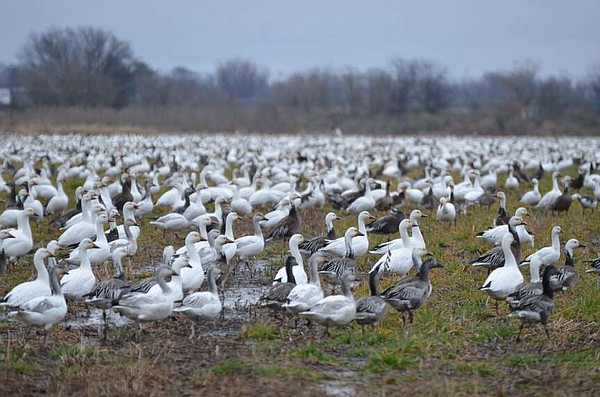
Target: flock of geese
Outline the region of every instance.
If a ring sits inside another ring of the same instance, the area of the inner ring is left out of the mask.
[[[527,229],[527,217],[533,213],[566,212],[576,200],[584,211],[594,211],[600,196],[600,175],[595,172],[600,154],[598,140],[549,140],[533,144],[527,139],[475,139],[468,141],[450,138],[397,140],[393,138],[367,139],[314,137],[309,140],[294,137],[186,136],[54,136],[6,136],[0,155],[3,160],[0,187],[5,193],[5,209],[0,216],[0,272],[20,273],[33,252],[35,278],[11,287],[0,302],[9,316],[48,330],[65,318],[70,304],[84,303],[89,314],[91,307],[103,311],[105,338],[109,325],[107,312],[112,310],[142,325],[180,313],[192,319],[190,337],[195,335],[197,322],[217,318],[223,312],[223,294],[237,274],[236,266],[252,266],[251,260],[274,247],[286,244],[290,254],[256,303],[271,309],[274,314],[323,325],[327,335],[331,326],[344,326],[355,320],[362,328],[379,323],[388,305],[400,313],[404,323],[413,321],[415,311],[424,305],[432,293],[430,269],[445,267],[432,256],[436,249],[421,232],[420,223],[435,218],[441,228],[452,228],[471,207],[499,205],[490,227],[475,237],[489,243],[491,249],[472,261],[473,266],[486,268],[488,275],[480,289],[496,302],[507,301],[512,315],[524,324],[540,323],[549,337],[548,322],[554,308],[553,293],[570,290],[578,281],[574,250],[585,246],[573,237],[564,244],[565,263],[560,266],[562,226],[556,225],[550,231],[552,244],[522,258],[521,246],[535,247],[534,234]],[[123,259],[135,260],[143,222],[149,222],[150,230],[178,240],[180,247],[167,246],[152,279],[126,280]],[[355,299],[351,288],[361,273],[356,259],[364,256],[372,258],[368,279],[370,295]],[[303,230],[302,216],[325,206],[335,209],[324,216],[325,233]],[[55,231],[34,239],[32,229],[44,218],[50,218]],[[235,221],[247,217],[252,219],[252,234],[235,237]],[[533,189],[522,193],[514,216],[507,210],[507,192],[522,192],[531,184]],[[114,265],[114,275],[104,279],[97,278],[97,267],[108,260]],[[379,279],[393,273],[397,280],[381,292],[378,288]],[[357,220],[338,237],[335,224],[342,219]],[[539,180],[551,177],[553,188],[547,192],[539,192]],[[385,235],[388,240],[378,245],[369,244],[371,234]],[[592,261],[588,272],[600,273],[600,258]],[[530,280],[526,282],[519,266],[529,265]],[[561,173],[575,169],[578,175],[562,177]],[[498,184],[498,173],[507,175],[503,186]],[[74,198],[67,195],[64,187],[74,188]],[[406,176],[417,169],[421,178]],[[183,242],[177,233],[186,234]],[[390,212],[377,218],[374,214]]]

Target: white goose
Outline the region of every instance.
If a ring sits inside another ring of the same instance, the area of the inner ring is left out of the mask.
[[[176,275],[175,270],[165,267],[159,267],[156,271],[156,279],[162,293],[158,294],[127,294],[123,296],[117,305],[112,308],[119,313],[139,323],[142,330],[142,323],[150,321],[160,321],[166,318],[171,314],[173,303],[170,296],[171,290],[166,281],[166,277]]]
[[[367,211],[363,211],[358,216],[358,230],[363,234],[352,239],[352,248],[356,258],[364,255],[368,250],[369,243],[365,223],[367,219],[377,219]],[[326,245],[319,250],[326,252],[342,257],[344,256],[346,252],[344,235],[336,240],[329,240]]]
[[[170,292],[167,294],[173,303],[173,308],[179,306],[178,302],[182,300],[184,295],[181,274],[180,272],[184,269],[192,268],[187,257],[179,256],[172,261],[171,268],[175,273],[172,276],[170,281],[166,284],[170,287]],[[162,290],[157,283],[148,290],[147,294],[161,294]]]
[[[375,206],[376,202],[372,194],[370,184],[374,181],[370,178],[368,178],[365,183],[365,192],[363,196],[359,197],[353,201],[347,209],[348,212],[353,213],[359,213],[363,211],[371,211]]]
[[[310,276],[310,282],[305,284],[298,284],[292,289],[288,295],[288,302],[282,306],[294,315],[296,315],[307,310],[323,298],[324,296],[321,286],[318,270],[318,263],[322,254],[318,252],[311,256],[309,260]]]
[[[95,243],[98,248],[88,250],[88,256],[91,263],[96,264],[102,263],[110,258],[110,249],[104,229],[104,225],[108,219],[106,213],[102,213],[97,216],[96,223],[96,236]],[[66,260],[70,263],[79,264],[80,262],[79,247],[71,251],[68,258]]]
[[[531,181],[533,185],[533,189],[523,194],[523,195],[519,201],[530,206],[534,206],[538,204],[540,201],[542,197],[540,192],[539,191],[539,183],[537,179],[534,177]]]
[[[184,298],[180,307],[173,309],[174,312],[180,312],[194,320],[192,323],[190,338],[195,336],[196,323],[201,319],[213,319],[217,317],[222,310],[222,303],[220,299],[216,282],[221,273],[221,269],[217,266],[212,266],[208,272],[209,291],[196,292],[189,295]]]
[[[562,175],[558,171],[554,171],[552,175],[553,186],[551,190],[542,196],[542,197],[535,207],[536,208],[540,208],[549,209],[554,203],[562,194],[561,190],[560,190],[558,182],[558,177]]]
[[[187,254],[188,255],[190,268],[185,268],[181,269],[181,279],[184,292],[198,290],[201,286],[205,277],[201,259],[194,247],[195,242],[202,241],[202,236],[197,232],[193,231],[186,236],[185,243]]]
[[[551,239],[552,245],[549,247],[544,247],[530,255],[522,261],[522,265],[530,262],[534,256],[539,256],[543,264],[546,266],[552,265],[557,263],[560,257],[560,241],[559,234],[562,233],[562,228],[559,226],[554,226],[551,231]]]
[[[508,190],[517,190],[519,187],[519,182],[517,178],[513,175],[514,170],[512,164],[509,168],[509,170],[507,178],[505,182],[505,188]]]
[[[51,295],[50,283],[49,278],[49,274],[43,260],[55,255],[45,248],[39,248],[34,255],[33,260],[37,275],[34,280],[22,283],[14,287],[10,292],[6,294],[0,305],[11,308],[17,308],[23,305],[32,299],[39,297],[47,296]]]
[[[411,211],[409,218],[412,223],[412,235],[410,238],[410,247],[418,247],[426,249],[426,245],[419,226],[419,219],[428,217],[428,215],[417,209]],[[401,237],[381,244],[369,252],[375,254],[385,254],[391,250],[402,248],[407,246],[405,241]]]
[[[82,196],[82,211],[80,220],[67,228],[57,240],[59,244],[64,247],[73,246],[78,244],[85,238],[91,238],[95,235],[96,227],[94,220],[92,200],[93,196],[87,193]],[[76,218],[74,217],[70,219]]]
[[[297,265],[292,268],[292,270],[296,284],[305,284],[309,281],[306,273],[304,269],[303,260],[301,254],[299,250],[299,245],[304,241],[304,237],[299,234],[295,234],[290,237],[289,243],[289,247],[291,256],[295,259]],[[286,268],[285,266],[280,268],[273,279],[273,285],[279,282],[288,283]]]
[[[499,267],[491,272],[483,284],[479,289],[487,293],[491,297],[496,300],[495,305],[497,315],[498,313],[498,301],[506,299],[510,294],[514,293],[519,284],[523,282],[523,276],[519,269],[514,256],[511,250],[511,245],[514,240],[512,234],[508,233],[502,238],[501,245],[505,259],[505,263],[503,267]]]
[[[399,223],[399,230],[404,246],[399,248],[389,250],[389,251],[379,258],[379,260],[372,266],[371,271],[375,271],[376,268],[380,275],[385,270],[399,274],[402,278],[408,273],[413,266],[412,255],[413,248],[421,248],[419,247],[413,247],[407,232],[408,228],[412,226],[412,221],[405,219]]]
[[[356,304],[349,284],[355,277],[353,273],[346,273],[341,277],[342,289],[342,294],[328,296],[318,301],[306,311],[299,312],[299,315],[326,327],[324,335],[329,335],[329,327],[333,325],[338,326],[346,325],[354,319],[356,315]]]
[[[70,300],[83,300],[85,295],[89,294],[92,290],[96,282],[96,278],[92,270],[90,261],[88,257],[88,250],[94,248],[99,248],[90,238],[84,238],[79,244],[79,248],[80,266],[77,268],[70,271],[62,277],[60,281],[62,290],[66,298]]]
[[[509,233],[508,225],[501,225],[486,230],[478,234],[476,238],[484,240],[495,245],[500,245],[503,236]],[[528,244],[532,249],[534,245],[534,236],[528,232],[525,225],[522,224],[515,227],[518,234],[520,243],[522,244]],[[522,217],[530,215],[529,211],[523,207],[519,207],[515,212],[515,217]]]
[[[18,315],[24,321],[29,324],[37,326],[43,326],[46,331],[64,318],[67,312],[67,305],[60,286],[58,279],[65,272],[60,268],[56,267],[51,271],[49,279],[49,284],[51,292],[50,296],[40,296],[32,299],[25,303],[16,311],[10,312],[9,315]],[[44,342],[46,341],[47,333],[44,337]]]
[[[235,238],[236,254],[241,260],[245,260],[261,253],[264,249],[264,240],[262,231],[259,222],[264,219],[263,214],[259,213],[254,215],[252,222],[253,224],[254,234],[252,235]]]
[[[60,172],[57,178],[57,194],[53,196],[48,202],[45,210],[47,214],[56,214],[63,211],[67,206],[69,201],[68,197],[65,193],[63,187],[63,182],[65,178],[64,173]]]
[[[36,215],[34,208],[27,207],[19,212],[17,215],[17,230],[11,230],[11,234],[14,238],[5,239],[2,244],[2,249],[9,260],[15,260],[31,251],[33,247],[33,238],[29,218]]]
[[[453,204],[444,197],[440,197],[440,203],[437,210],[436,215],[438,221],[445,221],[454,222],[456,219],[456,210]]]

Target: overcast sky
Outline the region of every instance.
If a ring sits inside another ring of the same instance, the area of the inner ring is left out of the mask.
[[[112,31],[119,38],[129,42],[137,56],[155,68],[165,71],[177,66],[184,66],[200,72],[211,72],[219,62],[235,57],[247,58],[269,68],[273,77],[313,67],[339,67],[350,66],[363,70],[373,67],[386,67],[393,57],[432,59],[446,65],[453,77],[477,76],[486,71],[510,69],[517,62],[530,59],[539,63],[543,74],[567,73],[575,78],[586,74],[592,64],[600,64],[600,0],[502,0],[379,1],[329,0],[216,1],[184,0],[171,1],[133,0],[0,0],[0,63],[16,63],[16,54],[31,32],[40,32],[50,27],[92,25]]]

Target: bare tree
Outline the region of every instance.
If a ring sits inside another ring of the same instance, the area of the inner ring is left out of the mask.
[[[93,27],[81,27],[79,28],[54,28],[40,34],[32,34],[21,50],[19,57],[24,70],[23,83],[28,90],[34,103],[53,105],[111,106],[120,107],[126,105],[133,96],[132,67],[135,61],[129,44],[116,38],[112,33]]]
[[[600,112],[600,64],[592,67],[588,75],[588,81],[590,96],[595,109]]]
[[[536,79],[539,68],[539,65],[530,60],[527,60],[516,66],[510,71],[503,74],[503,81],[505,85],[510,91],[513,97],[513,100],[521,107],[521,117],[526,118],[531,117],[531,106],[535,98],[536,88]]]
[[[392,109],[393,85],[393,77],[388,72],[381,70],[372,70],[367,73],[367,91],[368,111],[372,114],[387,113]]]
[[[566,76],[557,77],[551,76],[538,82],[538,104],[540,116],[543,118],[555,118],[561,116],[564,112],[571,104],[574,96],[572,80]]]
[[[248,60],[238,59],[232,59],[218,66],[216,70],[216,78],[220,88],[232,98],[247,99],[265,91],[267,86],[269,72],[266,68],[260,67],[253,62]]]

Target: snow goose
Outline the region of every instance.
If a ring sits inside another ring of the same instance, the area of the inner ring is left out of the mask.
[[[5,239],[2,244],[2,249],[6,257],[9,261],[13,261],[26,254],[33,248],[33,238],[30,223],[30,217],[37,215],[34,209],[30,207],[27,207],[19,212],[17,216],[17,229],[10,232],[13,238]]]
[[[294,234],[298,232],[300,228],[301,222],[296,206],[293,202],[292,206],[288,215],[280,220],[270,231],[266,241],[270,241],[281,238],[290,237]]]
[[[80,243],[83,238],[91,238],[95,235],[96,227],[93,212],[94,208],[98,209],[98,207],[93,207],[92,200],[96,196],[87,193],[82,196],[82,206],[81,219],[77,222],[69,226],[57,240],[61,246],[66,247],[75,246]],[[75,218],[71,218],[72,221]]]
[[[104,225],[108,219],[107,215],[104,213],[100,213],[96,218],[96,237],[94,242],[98,248],[88,250],[88,258],[92,264],[99,264],[110,258],[110,248],[104,229]],[[66,260],[68,263],[79,264],[80,263],[79,248],[72,250]]]
[[[65,212],[61,215],[51,221],[50,224],[53,227],[58,229],[63,228],[70,219],[74,216],[80,214],[82,210],[82,206],[83,188],[79,185],[75,190],[74,195],[76,204],[75,208],[73,208]]]
[[[92,270],[88,255],[88,250],[94,248],[99,248],[90,238],[84,238],[79,245],[79,251],[80,265],[78,268],[71,270],[61,278],[61,288],[66,298],[70,300],[83,300],[85,295],[89,294],[92,290],[96,282],[96,278]]]
[[[592,260],[586,260],[585,263],[589,263],[591,267],[591,269],[586,270],[586,273],[596,273],[600,274],[600,257]]]
[[[214,266],[209,269],[208,274],[209,290],[205,291],[192,293],[184,298],[181,305],[172,311],[179,312],[189,317],[193,320],[191,329],[190,338],[194,338],[196,332],[195,328],[200,319],[212,320],[217,317],[222,311],[222,303],[218,293],[217,280],[221,272],[220,267]]]
[[[349,227],[344,234],[345,250],[345,254],[343,258],[335,257],[325,263],[321,268],[319,272],[320,274],[324,274],[327,280],[331,284],[338,284],[343,275],[348,272],[353,273],[357,272],[358,267],[354,258],[354,254],[352,244],[352,239],[360,236],[363,234],[355,227]]]
[[[230,204],[231,209],[237,213],[243,216],[249,216],[252,212],[252,207],[248,201],[240,196],[238,187],[234,185],[233,195],[232,200]]]
[[[171,314],[173,303],[170,296],[171,290],[167,284],[166,278],[177,274],[174,270],[166,267],[159,267],[156,271],[156,279],[162,293],[158,294],[127,294],[122,297],[117,305],[113,306],[113,310],[139,323],[141,331],[142,327],[142,323],[150,321],[160,321],[166,318]]]
[[[275,282],[259,299],[259,303],[264,306],[274,309],[283,309],[283,304],[287,302],[288,296],[291,291],[296,285],[293,268],[298,265],[295,258],[291,255],[286,258],[285,266],[286,276],[286,282]]]
[[[579,277],[574,266],[574,248],[585,248],[585,245],[581,244],[577,239],[569,239],[565,245],[565,265],[557,268],[557,272],[551,279],[551,287],[553,291],[565,291],[573,287],[578,281]]]
[[[308,278],[304,268],[302,257],[300,253],[299,247],[302,242],[304,242],[304,237],[299,234],[295,234],[290,238],[289,242],[290,256],[294,258],[296,264],[293,268],[295,283],[298,284],[307,284]],[[273,284],[280,282],[288,282],[287,275],[287,271],[286,267],[282,267],[284,268],[280,268],[273,279]]]
[[[134,256],[137,252],[138,248],[137,239],[132,230],[135,227],[140,227],[134,220],[130,219],[126,219],[124,223],[124,227],[126,238],[121,238],[114,240],[109,243],[109,251],[119,246],[123,246],[126,247],[130,256]]]
[[[152,187],[154,186],[151,180],[149,178],[146,182],[144,195],[140,201],[136,202],[137,206],[134,211],[134,216],[141,219],[152,212],[154,208],[154,204],[152,200]]]
[[[501,246],[495,246],[476,259],[470,262],[471,265],[484,267],[488,269],[488,273],[496,268],[504,266],[505,260],[504,254]],[[525,224],[521,216],[514,216],[509,220],[509,224],[506,226],[507,232],[502,234],[499,238],[501,243],[502,238],[507,234],[511,234],[513,237],[513,241],[511,245],[511,250],[516,261],[520,261],[521,255],[521,249],[520,238],[516,228]]]
[[[54,256],[47,248],[40,248],[34,253],[33,262],[37,274],[34,280],[22,283],[16,286],[8,293],[4,297],[0,305],[14,309],[23,305],[32,299],[51,295],[50,283],[49,278],[49,274],[44,263],[44,259]]]
[[[518,318],[521,322],[516,341],[520,340],[521,333],[525,323],[541,323],[549,339],[550,337],[549,331],[547,327],[548,321],[554,309],[553,292],[550,283],[551,278],[556,275],[556,270],[554,266],[550,265],[545,268],[542,281],[542,294],[538,295],[531,295],[522,299],[516,306],[511,309],[512,311],[509,316]]]
[[[62,212],[67,207],[68,203],[68,197],[65,193],[63,187],[63,182],[65,178],[64,173],[60,172],[57,178],[57,193],[51,197],[46,206],[45,211],[47,215],[53,215]]]
[[[205,277],[201,259],[194,247],[195,243],[203,240],[202,236],[197,232],[193,231],[186,236],[185,243],[187,254],[189,258],[189,264],[192,268],[185,268],[181,269],[181,278],[184,292],[193,291],[191,292],[198,290],[201,286]]]
[[[270,204],[272,205],[278,203],[286,194],[281,191],[270,189],[270,183],[269,179],[265,178],[259,178],[262,183],[261,189],[254,192],[248,199],[248,201],[252,207],[263,207]]]
[[[404,246],[395,249],[391,249],[381,256],[371,269],[372,272],[376,267],[381,274],[384,270],[399,274],[403,278],[413,266],[413,260],[412,256],[413,250],[413,246],[408,236],[408,228],[412,226],[412,221],[405,219],[400,223],[399,230]]]
[[[408,182],[403,182],[398,184],[397,190],[399,194],[404,194],[404,197],[413,205],[421,205],[425,195],[422,190],[415,188],[411,188],[410,183]],[[428,183],[426,188],[432,188],[430,183]],[[433,189],[432,192],[433,195]]]
[[[505,188],[508,190],[517,190],[519,187],[519,180],[513,175],[514,171],[514,169],[512,165],[509,168],[509,170],[507,178],[505,182]]]
[[[349,283],[356,278],[353,273],[346,273],[341,277],[342,295],[332,295],[325,297],[318,301],[307,310],[297,313],[309,320],[325,326],[325,330],[323,335],[329,335],[329,326],[342,326],[351,322],[356,317],[356,305]]]
[[[291,202],[289,198],[285,197],[276,205],[274,210],[270,212],[265,215],[265,219],[261,222],[261,226],[266,229],[272,229],[278,222],[289,214],[291,207]]]
[[[311,255],[318,250],[326,245],[327,240],[335,240],[337,237],[335,229],[333,225],[333,220],[340,220],[341,218],[334,213],[330,212],[325,216],[325,221],[327,233],[324,235],[318,236],[306,241],[299,245],[300,252],[304,254]]]
[[[365,184],[365,191],[363,196],[358,198],[354,200],[346,210],[347,212],[352,213],[359,213],[363,211],[370,211],[374,209],[376,202],[372,195],[370,186],[373,181],[371,178],[368,178]]]
[[[368,250],[368,237],[365,222],[369,219],[374,219],[376,218],[367,211],[363,211],[358,216],[358,231],[363,234],[352,239],[352,247],[355,257],[363,256]],[[342,257],[346,254],[345,240],[344,236],[334,240],[328,240],[327,243],[320,251],[333,254]]]
[[[431,294],[432,288],[429,278],[429,271],[433,268],[443,268],[443,266],[434,259],[430,259],[421,264],[418,276],[406,279],[402,279],[386,289],[381,294],[382,298],[394,308],[401,313],[403,324],[406,324],[406,315],[408,313],[409,323],[413,323],[413,311],[421,307],[427,301]],[[415,262],[420,262],[422,257],[428,255],[432,254],[421,248],[415,248],[413,255]]]
[[[50,272],[49,281],[49,285],[51,293],[49,296],[39,296],[30,300],[19,307],[17,311],[10,312],[9,315],[18,315],[20,319],[31,325],[38,326],[43,326],[46,331],[64,318],[67,312],[67,305],[58,280],[63,274],[68,276],[60,267],[56,267]],[[45,345],[47,338],[47,331],[43,339]]]
[[[478,239],[482,239],[494,245],[500,245],[502,237],[509,232],[510,218],[506,225],[502,225],[491,228],[483,232],[478,233],[476,237]],[[515,230],[519,237],[520,244],[529,244],[533,249],[534,241],[534,236],[529,233],[525,227],[526,223],[519,223],[519,225],[515,226]],[[526,208],[520,206],[515,212],[515,217],[524,217],[530,215]]]
[[[560,257],[560,243],[559,234],[562,233],[562,228],[559,226],[554,226],[551,231],[551,239],[552,245],[549,247],[544,247],[528,256],[522,263],[526,263],[530,262],[533,256],[539,256],[543,264],[547,266],[552,264],[556,264]]]
[[[189,202],[189,205],[185,209],[182,214],[185,217],[190,220],[193,220],[206,213],[207,211],[202,200],[202,196],[201,194],[202,190],[206,188],[206,186],[199,183],[196,187],[194,200]],[[191,200],[192,195],[188,198]]]
[[[94,287],[90,293],[85,295],[85,303],[98,308],[102,310],[103,321],[105,325],[104,330],[104,340],[107,336],[108,326],[106,310],[111,308],[115,304],[116,304],[123,295],[129,292],[130,287],[126,280],[123,268],[121,263],[123,258],[129,256],[126,247],[118,247],[111,252],[110,256],[114,266],[115,272],[113,276],[102,280]]]
[[[589,209],[593,211],[598,205],[598,200],[596,197],[589,195],[582,195],[578,193],[572,195],[572,200],[578,200],[582,208],[582,211],[584,214],[586,209]]]
[[[411,247],[420,247],[425,248],[426,246],[424,239],[420,230],[419,223],[419,219],[429,217],[424,213],[418,209],[414,209],[411,213],[409,218],[412,224],[412,235],[409,239]],[[401,236],[399,239],[395,239],[388,242],[385,242],[375,247],[370,253],[377,254],[384,254],[391,250],[406,247],[406,243]]]
[[[181,273],[182,270],[188,270],[191,266],[187,257],[183,256],[178,256],[173,261],[170,267],[176,274],[172,274],[171,280],[166,283],[171,291],[167,294],[172,302],[174,308],[179,305],[184,296]],[[163,292],[155,279],[154,284],[148,289],[147,294],[160,294]]]
[[[498,309],[498,301],[506,299],[511,293],[515,292],[517,286],[523,282],[523,276],[520,271],[515,258],[511,250],[511,245],[515,239],[510,233],[503,236],[501,244],[505,260],[504,266],[494,269],[488,276],[483,284],[479,289],[485,292],[495,300],[496,314],[499,314]]]
[[[522,198],[521,196],[520,202],[521,202],[530,206],[535,206],[538,204],[542,197],[540,192],[539,191],[539,183],[537,179],[534,177],[531,181],[533,185],[533,189],[523,194]]]
[[[447,222],[456,222],[456,210],[453,204],[448,201],[445,197],[440,197],[440,203],[437,210],[436,215],[438,221]]]
[[[370,296],[362,297],[356,301],[356,314],[355,321],[361,326],[361,330],[364,335],[364,325],[371,325],[374,330],[374,328],[376,323],[378,323],[386,312],[386,302],[379,295],[377,291],[377,286],[379,274],[378,268],[374,271],[369,273],[369,280]]]
[[[123,205],[122,214],[123,212],[123,224],[117,226],[118,238],[122,239],[126,239],[127,237],[125,230],[125,220],[131,220],[130,226],[130,230],[133,235],[136,239],[138,238],[141,230],[139,225],[137,224],[135,215],[135,211],[139,208],[139,204],[132,202],[128,202]]]
[[[543,195],[539,202],[535,207],[536,208],[550,209],[558,197],[562,196],[562,193],[559,188],[558,182],[558,178],[561,174],[556,170],[552,175],[552,179],[553,185],[552,190]]]
[[[318,272],[318,263],[322,254],[318,252],[309,257],[310,279],[309,283],[303,284],[298,284],[289,292],[287,303],[281,306],[285,308],[295,316],[302,312],[307,310],[324,297]]]
[[[256,213],[252,219],[254,234],[237,238],[235,239],[236,251],[236,255],[242,260],[246,260],[259,254],[264,250],[264,240],[260,224],[258,223],[265,218],[262,213]]]

